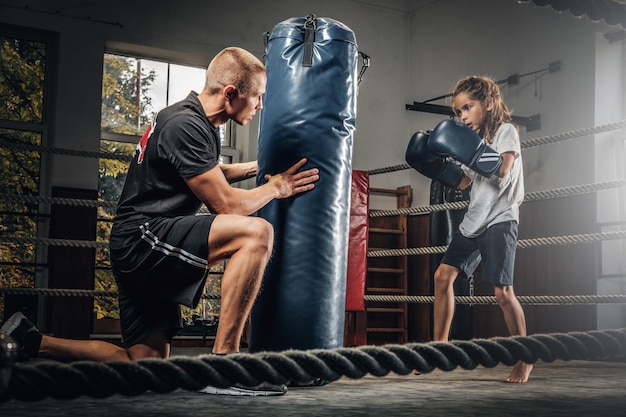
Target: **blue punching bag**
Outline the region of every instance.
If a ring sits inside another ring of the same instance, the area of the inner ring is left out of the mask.
[[[343,346],[352,156],[353,133],[355,129],[358,51],[354,34],[347,26],[331,19],[310,15],[305,18],[292,18],[277,24],[267,39],[265,62],[267,73],[267,88],[260,120],[257,182],[263,184],[265,175],[283,172],[304,156],[309,162],[304,168],[318,167],[320,177],[313,190],[285,199],[273,201],[257,213],[272,224],[275,232],[274,252],[265,272],[263,286],[252,310],[249,351],[280,351],[290,349],[329,349]]]

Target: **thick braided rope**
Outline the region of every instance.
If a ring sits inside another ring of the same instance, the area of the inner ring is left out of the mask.
[[[539,295],[532,296],[516,295],[517,300],[522,304],[527,305],[579,305],[584,304],[588,305],[605,304],[626,304],[626,295],[563,295],[557,296]],[[433,304],[434,300],[434,296],[426,295],[390,295],[366,294],[363,300],[374,302],[400,302],[422,304]],[[455,303],[460,304],[493,305],[497,304],[496,296],[454,296]]]
[[[534,192],[530,192],[525,195],[524,202],[537,201],[547,199],[577,195],[585,194],[622,187],[626,186],[626,179],[618,179],[618,180],[589,184],[578,185]]]
[[[14,365],[9,385],[0,400],[5,401],[12,398],[24,401],[36,401],[48,397],[59,399],[72,399],[81,396],[104,398],[117,393],[133,397],[146,392],[167,393],[179,388],[195,391],[208,385],[227,387],[237,383],[252,387],[264,381],[276,384],[284,384],[290,381],[304,383],[319,378],[331,382],[343,376],[353,379],[361,378],[368,374],[379,377],[392,373],[406,375],[414,371],[426,373],[438,368],[448,372],[457,368],[474,369],[479,366],[494,367],[500,363],[510,366],[519,361],[533,363],[538,361],[551,362],[557,360],[602,360],[626,357],[626,329],[615,330],[544,334],[506,338],[478,339],[467,341],[420,343],[321,350],[273,352],[249,354],[241,353],[224,356],[206,355],[195,357],[173,357],[167,360],[145,359],[133,362],[77,362],[69,364],[46,362]]]
[[[526,239],[518,240],[518,248],[525,248],[552,245],[563,245],[585,243],[589,243],[607,240],[618,240],[626,238],[626,231],[617,231],[613,232],[609,232],[550,237]],[[390,249],[369,250],[366,257],[383,257],[400,256],[423,255],[438,254],[445,253],[447,246],[434,246],[430,247],[425,247]]]
[[[580,137],[589,136],[594,134],[603,133],[615,130],[626,128],[626,120],[620,121],[583,129],[556,134],[525,140],[520,143],[522,149],[560,142]],[[374,175],[404,170],[412,168],[407,164],[400,164],[392,166],[374,169],[367,171],[369,175]]]
[[[626,120],[596,126],[591,128],[585,128],[573,131],[565,132],[527,140],[521,141],[521,148],[523,149],[533,147],[560,142],[577,138],[626,128]]]
[[[370,176],[379,174],[388,173],[404,170],[411,168],[411,166],[405,163],[406,164],[400,164],[388,167],[379,168],[375,169],[369,170],[367,172]]]
[[[49,147],[12,141],[2,137],[0,137],[0,147],[7,149],[13,149],[23,151],[37,151],[37,152],[54,154],[68,156],[75,156],[102,159],[118,160],[124,162],[129,162],[133,159],[131,155],[121,155],[108,152],[104,152],[86,151]]]
[[[44,288],[34,288],[12,287],[2,287],[0,290],[0,294],[23,295],[32,295],[57,296],[86,297],[117,297],[119,292],[115,291],[97,290],[79,289]]]
[[[59,296],[70,297],[118,297],[118,291],[108,290],[71,289],[53,288],[35,288],[13,287],[0,287],[0,294],[23,295]],[[204,294],[200,297],[206,299],[221,299],[220,294]]]
[[[626,231],[616,231],[614,232],[609,232],[560,236],[528,239],[518,240],[518,247],[522,248],[552,245],[560,245],[584,243],[589,243],[607,240],[617,240],[626,238]],[[25,237],[11,236],[0,236],[0,243],[19,243],[34,244],[38,243],[47,245],[56,246],[82,247],[89,248],[108,248],[108,242],[62,239]],[[433,246],[427,247],[392,249],[368,250],[367,257],[382,257],[399,256],[422,255],[445,253],[447,246]]]
[[[518,295],[517,299],[521,304],[534,305],[603,304],[626,303],[626,295],[566,295],[552,296],[540,295],[528,296]],[[0,294],[27,295],[86,297],[118,297],[118,291],[78,289],[38,288],[0,287]],[[401,302],[425,304],[432,304],[435,296],[415,295],[389,295],[367,294],[364,297],[365,301],[384,302]],[[497,304],[496,298],[492,296],[455,296],[455,302],[459,304]],[[221,300],[220,294],[203,294],[202,299]]]
[[[34,204],[41,203],[87,207],[94,207],[117,208],[117,202],[110,202],[99,200],[75,199],[69,198],[51,197],[8,194],[4,193],[0,193],[0,200]],[[198,213],[209,213],[209,210],[203,206],[198,211]]]
[[[585,194],[600,191],[622,187],[626,186],[626,179],[590,184],[571,186],[534,192],[530,192],[525,195],[524,202],[536,201],[554,198]],[[116,202],[96,201],[92,200],[22,195],[0,193],[0,200],[33,204],[42,203],[88,207],[101,207],[116,208]],[[450,210],[456,210],[466,208],[470,202],[467,201],[436,204],[426,206],[405,208],[390,210],[370,210],[369,217],[382,217],[400,215],[422,214]],[[208,212],[206,209],[202,208],[199,212]]]
[[[55,148],[16,142],[0,137],[0,146],[7,149],[28,150],[63,155],[118,160],[124,162],[129,162],[133,156],[126,155],[122,155],[106,152],[83,151],[59,148]],[[583,129],[556,134],[522,141],[521,145],[521,149],[559,142],[585,136],[626,128],[626,120],[620,121]],[[411,166],[405,163],[392,166],[369,170],[367,174],[374,175],[409,169]]]
[[[525,195],[524,202],[529,202],[542,200],[561,197],[586,194],[610,189],[619,188],[626,186],[626,179],[615,180],[599,183],[571,186],[534,192],[530,192]],[[449,210],[457,210],[467,208],[470,201],[465,201],[436,204],[418,207],[403,208],[390,210],[370,210],[369,217],[383,217],[400,215],[424,214]]]
[[[109,242],[99,241],[76,240],[66,239],[42,238],[11,236],[0,236],[0,244],[5,243],[10,243],[41,244],[53,246],[81,247],[86,248],[109,248]]]
[[[370,210],[369,217],[373,218],[394,216],[399,215],[404,215],[425,214],[450,210],[458,210],[467,208],[469,204],[468,199],[463,201],[435,204],[424,206],[403,208],[388,210]]]
[[[540,238],[524,239],[518,241],[518,248],[524,248],[551,245],[560,245],[584,243],[589,243],[607,240],[618,240],[626,238],[626,231],[617,231],[613,232],[609,232],[560,236]]]
[[[93,200],[68,198],[22,195],[0,193],[0,200],[13,202],[17,202],[31,204],[45,203],[59,205],[67,205],[85,207],[102,207],[115,208],[118,204],[114,202],[97,201]]]
[[[85,151],[48,147],[17,142],[0,137],[0,146],[7,149],[12,149],[30,151],[35,151],[70,156],[75,156],[104,159],[118,160],[124,162],[129,162],[133,156],[125,155],[120,155],[108,152],[101,152]],[[567,132],[526,140],[521,142],[521,149],[559,142],[585,136],[626,128],[626,120],[620,121],[574,131]],[[392,172],[410,168],[409,164],[400,164],[394,166],[370,170],[368,174],[373,175]]]

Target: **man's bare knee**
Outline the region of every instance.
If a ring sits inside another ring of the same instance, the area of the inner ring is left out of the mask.
[[[273,245],[274,235],[274,230],[272,225],[267,221],[261,218],[253,218],[253,226],[249,230],[249,235],[250,243],[256,250],[263,250],[268,253],[271,253]]]
[[[169,357],[170,349],[170,344],[164,335],[158,334],[154,334],[141,342],[127,348],[126,351],[130,360],[136,360],[149,358],[158,359],[165,359]]]

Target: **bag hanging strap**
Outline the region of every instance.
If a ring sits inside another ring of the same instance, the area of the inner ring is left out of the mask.
[[[304,45],[303,58],[302,63],[303,67],[312,67],[313,45],[315,40],[316,20],[316,16],[313,14],[308,14],[306,18],[304,25]]]

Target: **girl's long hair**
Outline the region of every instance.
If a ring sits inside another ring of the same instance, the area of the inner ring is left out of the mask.
[[[466,93],[470,98],[481,102],[484,107],[490,97],[493,101],[493,106],[491,110],[487,112],[479,131],[479,135],[489,144],[493,143],[495,134],[499,126],[504,123],[512,123],[512,114],[504,102],[501,95],[500,89],[496,82],[490,78],[485,76],[469,76],[457,82],[452,93],[452,99],[461,93]]]

